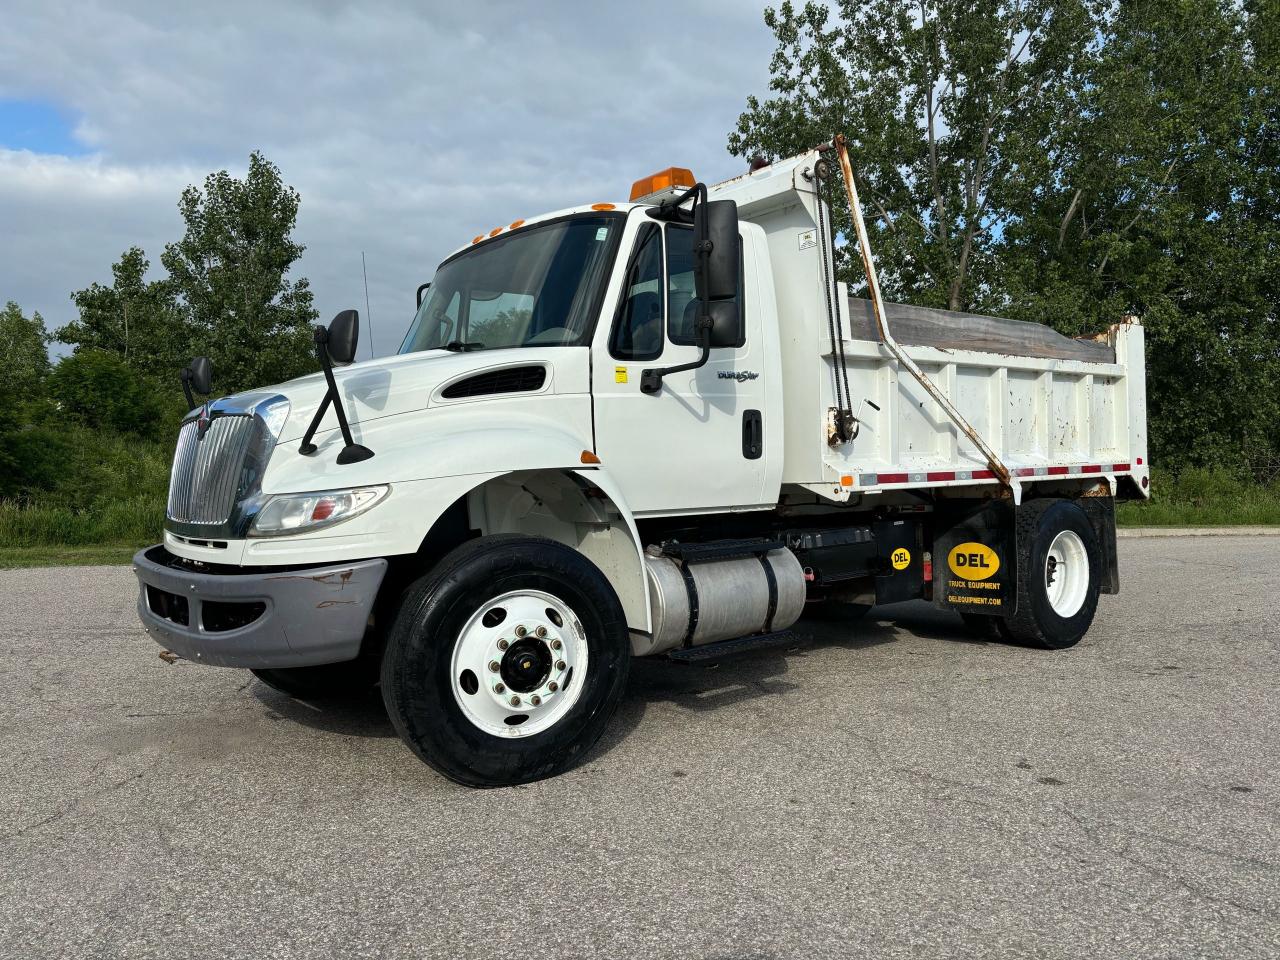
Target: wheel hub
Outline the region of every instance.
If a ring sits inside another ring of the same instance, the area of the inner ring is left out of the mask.
[[[559,721],[575,703],[581,691],[588,666],[586,634],[581,622],[570,607],[553,595],[534,590],[522,590],[498,596],[480,606],[462,628],[453,646],[451,687],[462,713],[477,727],[497,737],[520,737],[538,733]]]
[[[508,647],[500,663],[500,675],[508,688],[517,693],[531,693],[544,685],[550,674],[554,663],[548,643],[541,639],[527,636]]]

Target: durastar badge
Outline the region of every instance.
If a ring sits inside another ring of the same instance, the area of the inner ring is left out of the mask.
[[[760,375],[754,371],[736,371],[722,370],[717,373],[718,379],[723,379],[734,380],[738,382],[742,382],[757,379]]]

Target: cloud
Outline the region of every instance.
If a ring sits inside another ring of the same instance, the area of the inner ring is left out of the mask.
[[[764,92],[772,40],[755,5],[741,0],[640,4],[527,3],[475,0],[467,3],[249,4],[190,5],[9,3],[0,43],[0,96],[54,102],[78,120],[74,136],[96,152],[79,158],[0,149],[0,300],[13,298],[59,325],[73,316],[68,293],[109,275],[109,266],[130,243],[143,246],[153,261],[180,230],[175,204],[182,187],[221,167],[242,175],[251,149],[261,149],[303,196],[297,238],[308,246],[299,268],[312,282],[323,315],[364,301],[359,254],[367,253],[375,345],[381,354],[396,348],[410,316],[414,289],[449,251],[494,225],[576,203],[625,198],[632,179],[674,163],[712,181],[739,172],[741,162],[726,155],[725,140],[749,94]]]

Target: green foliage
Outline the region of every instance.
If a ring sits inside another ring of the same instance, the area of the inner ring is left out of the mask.
[[[1263,481],[1280,453],[1280,262],[1280,7],[1273,3],[1224,0],[1000,0],[984,5],[932,0],[909,6],[886,0],[839,0],[834,18],[822,3],[765,11],[777,41],[769,100],[750,99],[729,144],[734,153],[780,156],[801,151],[841,130],[848,134],[886,295],[906,302],[984,311],[1044,322],[1070,335],[1096,331],[1128,314],[1139,315],[1147,329],[1151,442],[1155,462],[1177,466],[1248,460]],[[837,228],[848,233],[848,212],[841,193],[831,190]],[[863,278],[845,249],[842,278],[857,286]]]
[[[31,398],[39,395],[43,381],[49,370],[47,347],[51,339],[38,312],[34,312],[30,318],[26,317],[17,303],[9,301],[0,313],[0,395],[14,402],[14,398]]]
[[[317,317],[307,279],[288,280],[286,276],[305,248],[291,239],[301,199],[296,191],[283,183],[279,169],[256,151],[252,154],[246,179],[241,181],[222,171],[207,176],[203,189],[188,187],[178,203],[186,228],[182,239],[167,246],[161,258],[172,287],[184,307],[200,351],[212,357],[216,389],[227,393],[291,378],[314,369],[311,326]]]
[[[62,412],[85,426],[156,440],[170,438],[185,406],[171,386],[168,390],[142,376],[119,355],[98,349],[82,350],[60,361],[48,380],[49,393]]]
[[[76,350],[99,351],[116,355],[133,370],[157,380],[176,382],[176,374],[190,358],[193,339],[191,327],[176,299],[173,285],[166,280],[146,280],[151,265],[140,248],[131,246],[112,267],[113,281],[111,287],[96,283],[71,295],[80,317],[58,330],[56,339],[75,346]]]
[[[179,371],[193,356],[203,354],[212,358],[215,392],[224,394],[287,380],[315,368],[310,326],[317,317],[307,279],[288,280],[287,275],[305,248],[291,239],[301,201],[297,192],[283,182],[278,168],[254,151],[245,180],[234,178],[226,170],[208,175],[202,188],[187,187],[178,203],[185,227],[183,238],[167,245],[160,259],[167,276],[148,281],[150,263],[141,249],[132,246],[112,268],[112,285],[93,284],[71,295],[79,311],[78,319],[57,331],[57,338],[80,349],[115,354],[134,371],[155,382],[170,384],[176,395]]]
[[[1176,475],[1159,470],[1152,477],[1152,497],[1150,501],[1121,503],[1118,507],[1117,520],[1122,526],[1223,526],[1280,524],[1280,477],[1269,483],[1256,483],[1249,476],[1220,467],[1208,468],[1189,468]]]

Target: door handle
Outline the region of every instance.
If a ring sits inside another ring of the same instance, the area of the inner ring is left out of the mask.
[[[742,429],[742,450],[744,458],[751,460],[758,459],[762,456],[763,449],[763,435],[761,410],[747,410],[743,412]]]

